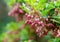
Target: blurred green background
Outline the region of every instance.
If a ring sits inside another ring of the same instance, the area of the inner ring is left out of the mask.
[[[6,29],[4,28],[6,25],[8,23],[12,21],[14,21],[14,19],[8,16],[8,11],[9,11],[7,6],[5,0],[0,0],[0,34]]]

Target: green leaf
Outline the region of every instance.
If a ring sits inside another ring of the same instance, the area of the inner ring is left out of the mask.
[[[24,3],[24,0],[16,0],[16,2]]]
[[[50,19],[50,20],[59,24],[60,24],[60,21],[58,21],[54,19]]]
[[[55,8],[53,8],[49,10],[50,15],[49,13],[48,15],[52,16],[54,13]]]
[[[22,3],[22,6],[19,6],[28,13],[30,9],[27,7],[26,7],[25,3]]]
[[[51,16],[51,18],[58,19],[60,20],[60,17],[56,15],[52,15],[54,16]]]
[[[6,0],[8,6],[12,6],[15,2],[15,0]]]
[[[60,0],[57,0],[56,5],[58,9],[60,6]]]
[[[20,33],[20,39],[23,40],[27,40],[28,38],[28,31],[25,29],[23,29]]]
[[[48,5],[47,9],[51,10],[51,9],[55,8],[55,4],[52,2],[51,1]]]
[[[16,29],[21,27],[23,25],[24,21],[21,21],[17,23],[15,22],[8,23],[6,27],[8,30],[16,30]]]
[[[9,30],[16,30],[18,27],[17,23],[13,22],[12,22],[8,24],[7,24],[6,28]]]
[[[48,10],[46,10],[42,11],[42,14],[40,15],[45,16],[48,14]]]
[[[17,27],[21,27],[24,23],[24,21],[21,21],[16,24],[17,25],[19,26]]]

